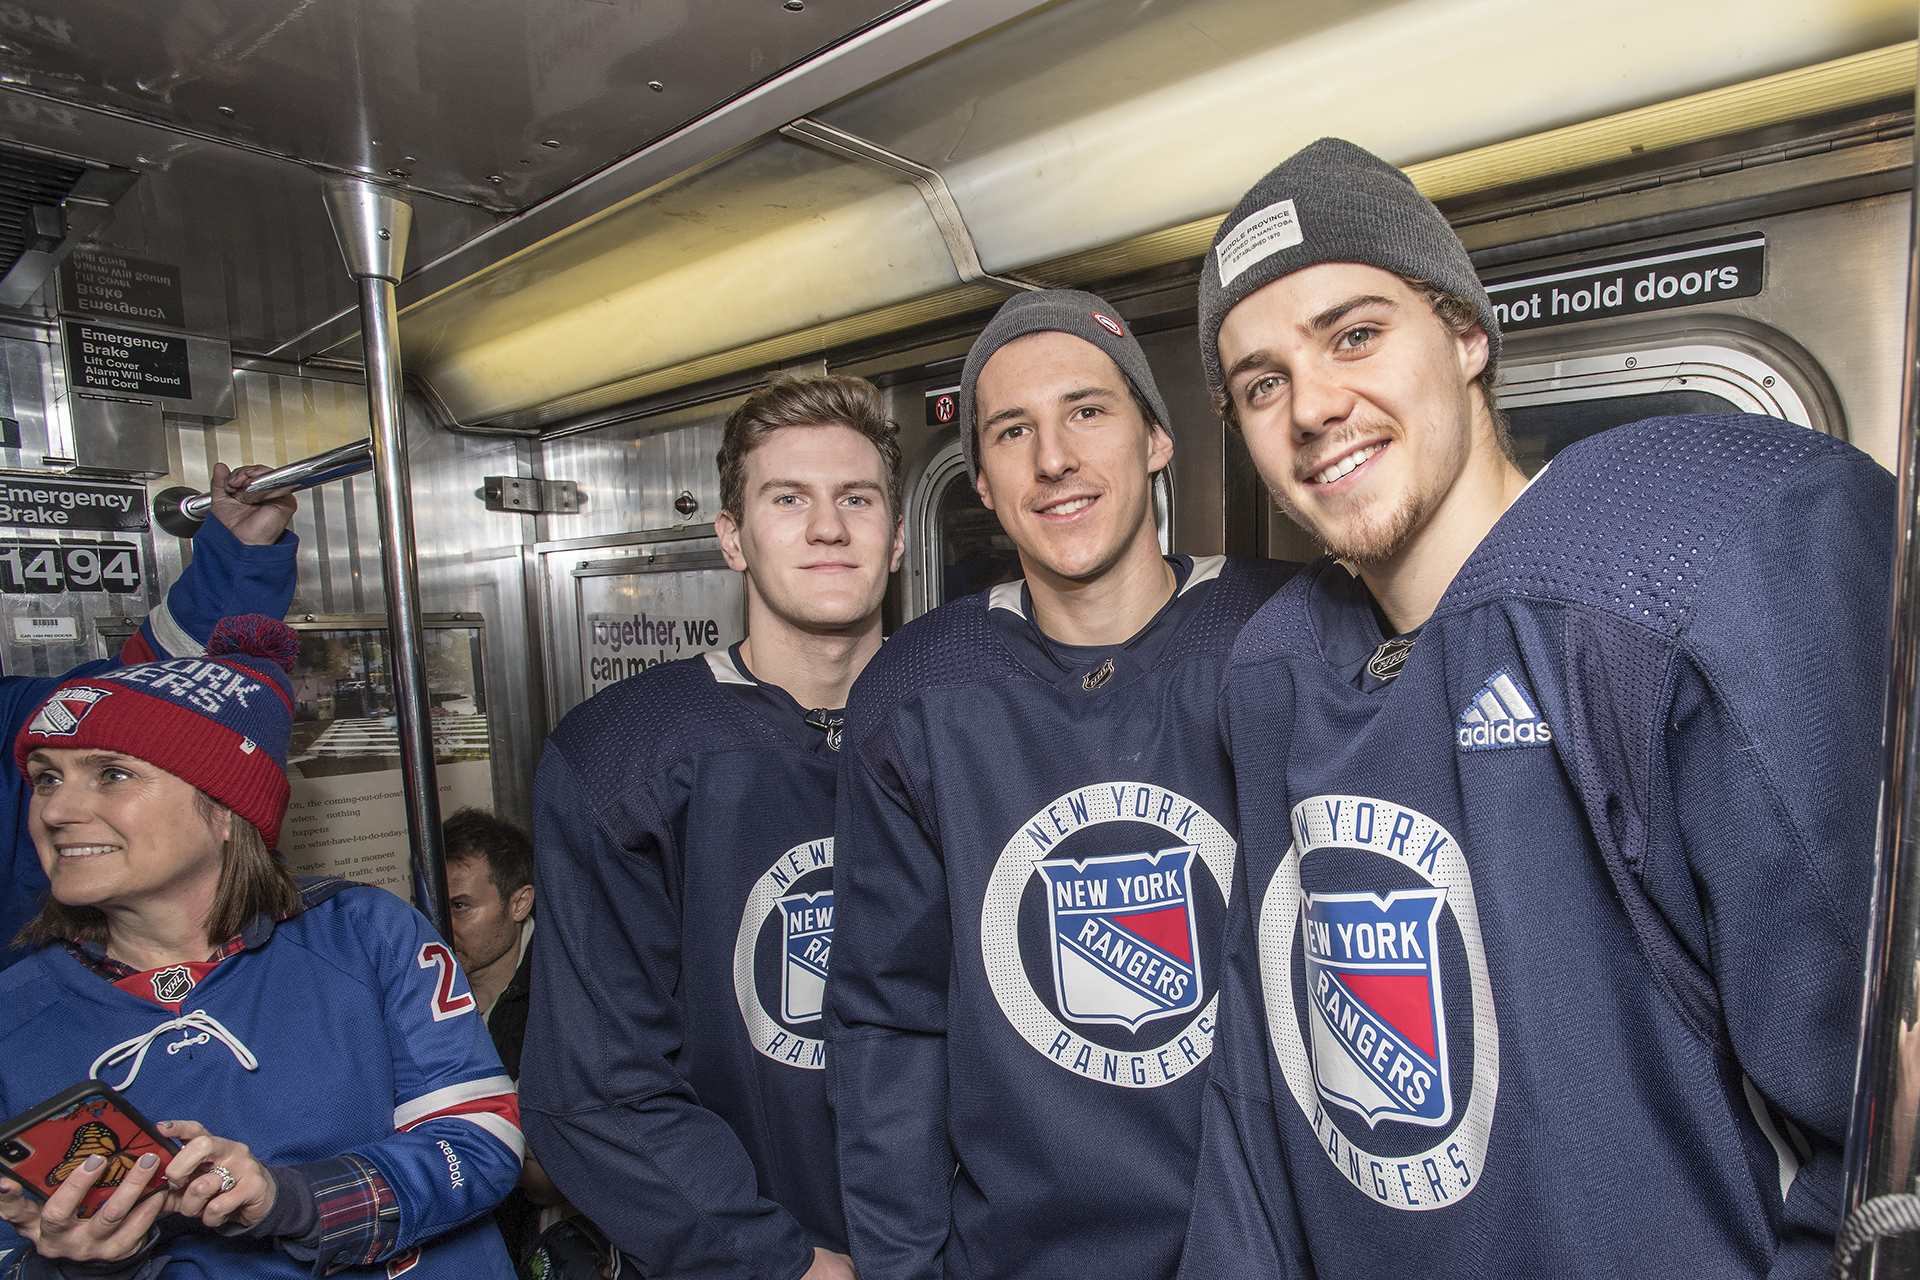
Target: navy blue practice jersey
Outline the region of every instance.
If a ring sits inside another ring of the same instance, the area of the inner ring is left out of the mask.
[[[1369,1280],[1388,1273],[1483,1277],[1817,1276],[1836,1228],[1870,890],[1892,540],[1892,478],[1863,454],[1826,436],[1770,419],[1732,415],[1647,420],[1569,447],[1507,512],[1462,567],[1390,683],[1359,674],[1379,635],[1364,589],[1330,560],[1296,578],[1250,621],[1237,646],[1223,697],[1245,852],[1228,928],[1221,1019],[1184,1280],[1261,1276]]]
[[[823,1074],[821,1007],[833,932],[834,815],[839,711],[809,713],[747,671],[735,650],[663,665],[616,684],[570,713],[549,740],[536,782],[535,815],[540,922],[521,1089],[530,1143],[558,1186],[650,1277],[800,1275],[816,1247],[847,1248]]]
[[[1235,850],[1230,779],[1212,710],[1236,631],[1296,566],[1176,556],[1177,592],[1160,614],[1126,644],[1082,649],[1056,644],[1034,625],[1025,584],[1011,583],[949,605],[905,627],[884,645],[850,698],[840,813],[839,918],[829,1000],[830,1074],[855,1262],[867,1276],[1171,1276],[1190,1201],[1204,1077],[1215,1028],[1219,946]]]

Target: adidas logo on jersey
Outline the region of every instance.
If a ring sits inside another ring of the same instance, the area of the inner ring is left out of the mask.
[[[1490,676],[1459,715],[1456,739],[1461,750],[1477,751],[1546,744],[1552,741],[1551,729],[1535,708],[1532,699],[1508,671],[1501,669]]]

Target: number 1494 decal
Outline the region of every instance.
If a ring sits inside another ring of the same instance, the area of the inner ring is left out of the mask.
[[[0,594],[41,594],[71,592],[135,593],[141,589],[140,550],[136,544],[113,542],[74,542],[70,543],[0,540]]]

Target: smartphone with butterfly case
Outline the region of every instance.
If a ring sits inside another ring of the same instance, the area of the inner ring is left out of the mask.
[[[82,1201],[78,1216],[88,1218],[115,1192],[141,1156],[151,1151],[164,1161],[180,1151],[180,1144],[165,1136],[114,1089],[95,1079],[75,1085],[0,1125],[0,1162],[6,1176],[23,1185],[29,1193],[44,1200],[92,1155],[99,1155],[108,1163]],[[165,1191],[165,1179],[155,1176],[140,1199]]]

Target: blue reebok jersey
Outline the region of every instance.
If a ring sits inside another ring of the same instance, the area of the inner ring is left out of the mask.
[[[187,984],[180,1017],[92,973],[60,945],[43,945],[0,977],[0,1114],[13,1115],[96,1073],[149,1118],[197,1120],[214,1134],[246,1143],[256,1158],[273,1165],[303,1165],[352,1154],[375,1166],[394,1192],[400,1218],[393,1273],[425,1278],[508,1280],[513,1270],[488,1213],[516,1183],[523,1149],[514,1094],[452,953],[420,913],[384,889],[325,879],[302,882],[308,907],[289,921],[249,925],[246,949],[221,961],[196,982],[183,966],[154,975]],[[221,1237],[201,1229],[174,1236],[169,1223],[154,1272],[168,1279],[305,1276],[315,1269],[267,1241]],[[0,1223],[0,1271],[23,1241]],[[388,1274],[387,1259],[354,1274]]]
[[[1358,688],[1351,659],[1380,641],[1362,592],[1330,561],[1298,577],[1252,619],[1237,644],[1221,706],[1237,777],[1244,854],[1228,927],[1221,1024],[1183,1280],[1260,1276],[1368,1280],[1390,1273],[1482,1277],[1817,1276],[1836,1228],[1868,918],[1884,683],[1894,486],[1887,473],[1850,446],[1783,421],[1730,415],[1658,419],[1619,428],[1568,448],[1507,512],[1461,568],[1392,683]]]
[[[297,538],[289,532],[272,546],[243,545],[219,520],[210,520],[194,535],[194,559],[168,592],[162,604],[150,612],[116,658],[82,665],[60,677],[0,676],[0,730],[4,730],[5,756],[11,761],[12,744],[34,710],[65,679],[99,673],[127,664],[200,654],[222,617],[253,612],[282,618],[290,606],[295,585]],[[0,831],[12,833],[9,874],[0,885],[0,969],[21,959],[29,952],[10,948],[10,941],[37,912],[49,884],[27,826],[30,792],[22,776],[8,764],[8,780],[0,784]]]
[[[1211,713],[1234,634],[1297,565],[1178,557],[1179,589],[1162,612],[1129,642],[1102,650],[1061,647],[1039,632],[1020,582],[950,604],[896,632],[856,684],[849,706],[839,822],[838,925],[829,994],[829,1073],[855,1263],[867,1277],[1170,1277],[1179,1253],[1198,1145],[1201,1089],[1214,1032],[1218,946],[1235,848],[1230,777]]]
[[[547,742],[535,789],[534,813],[541,924],[535,932],[534,988],[520,1080],[531,1144],[554,1181],[646,1275],[795,1279],[812,1263],[814,1246],[846,1250],[825,1084],[820,1008],[833,931],[835,756],[792,699],[744,671],[736,651],[669,663],[617,683],[572,711]]]

